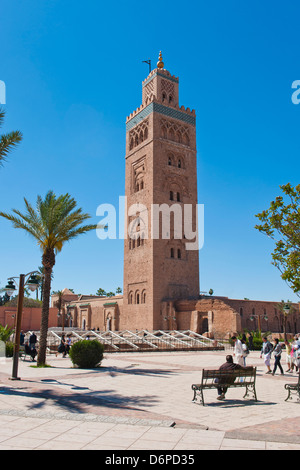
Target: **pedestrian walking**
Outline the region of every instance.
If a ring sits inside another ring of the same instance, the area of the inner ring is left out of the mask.
[[[72,345],[71,334],[68,334],[67,336],[66,345],[65,343],[66,350],[66,354],[69,354],[70,349]]]
[[[271,355],[273,348],[272,344],[268,341],[267,337],[263,337],[263,343],[261,351],[260,357],[261,359],[263,354],[264,358],[264,362],[267,368],[267,374],[271,374],[272,373],[270,365],[271,357]]]
[[[299,374],[300,372],[300,347],[297,343],[295,346],[294,355],[294,359],[296,368],[296,372],[297,370]]]
[[[286,340],[285,342],[286,356],[286,363],[288,367],[289,368],[285,371],[288,372],[292,371],[292,361],[291,354],[292,346],[290,342]]]
[[[246,367],[246,359],[249,354],[249,350],[245,339],[242,338],[241,340],[243,353],[243,366]]]
[[[235,357],[236,361],[239,365],[244,366],[243,352],[242,343],[236,336],[232,336],[232,338],[231,338],[234,344],[234,352],[233,356]]]
[[[275,361],[273,370],[272,374],[274,377],[277,367],[279,367],[282,376],[283,375],[284,375],[283,369],[280,362],[281,358],[282,350],[282,348],[279,342],[278,338],[275,338],[275,345],[273,350],[274,356]]]
[[[37,337],[33,331],[29,338],[29,345],[30,349],[34,350],[36,349]]]
[[[248,339],[249,346],[249,350],[252,351],[254,350],[253,343],[253,337],[251,333],[250,332]]]
[[[64,358],[66,355],[66,346],[65,335],[63,334],[61,338],[61,341],[57,351],[56,356],[60,353],[62,353]]]
[[[23,331],[24,330],[21,330],[20,335],[20,346],[24,346],[25,336],[25,335]]]

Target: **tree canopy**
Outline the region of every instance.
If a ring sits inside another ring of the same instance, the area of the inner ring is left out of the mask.
[[[275,248],[272,254],[272,264],[279,269],[282,278],[291,288],[298,297],[300,297],[300,184],[294,187],[290,183],[280,186],[284,196],[278,196],[275,200],[271,202],[269,209],[263,211],[255,216],[261,221],[261,224],[256,225],[255,228],[270,237],[275,243]]]
[[[24,213],[18,210],[13,209],[11,214],[0,212],[1,216],[11,221],[14,227],[23,230],[32,236],[42,251],[43,281],[43,299],[39,347],[38,360],[38,365],[45,364],[46,358],[47,337],[52,270],[55,264],[56,254],[61,251],[65,243],[75,238],[92,230],[96,229],[97,225],[93,224],[87,225],[82,225],[86,220],[90,218],[89,214],[83,213],[82,209],[77,207],[77,201],[68,194],[62,195],[57,197],[53,191],[48,191],[44,199],[40,196],[37,197],[36,206],[35,208],[24,198],[26,209]]]

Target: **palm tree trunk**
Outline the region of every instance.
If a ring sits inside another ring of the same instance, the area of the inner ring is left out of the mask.
[[[50,302],[51,282],[51,278],[53,267],[55,263],[55,253],[51,250],[43,254],[44,277],[43,292],[43,298],[42,311],[40,332],[39,349],[37,361],[37,365],[40,366],[46,364],[46,356],[47,340],[48,328],[49,310]]]

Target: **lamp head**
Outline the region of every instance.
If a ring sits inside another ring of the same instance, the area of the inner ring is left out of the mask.
[[[14,293],[16,291],[16,287],[14,283],[14,281],[10,280],[9,280],[7,285],[6,285],[4,289],[8,296],[11,297]]]
[[[32,292],[36,291],[39,285],[39,282],[36,276],[37,275],[32,274],[27,282],[27,286],[30,290]]]

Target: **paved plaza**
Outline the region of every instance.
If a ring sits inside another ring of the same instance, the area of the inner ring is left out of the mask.
[[[0,364],[0,449],[23,449],[54,450],[58,449],[107,450],[167,450],[172,451],[195,450],[231,450],[235,449],[274,450],[300,450],[300,403],[295,400],[284,402],[287,394],[283,384],[295,382],[297,373],[271,376],[265,374],[265,367],[257,352],[251,352],[247,365],[257,366],[257,403],[243,398],[244,388],[229,389],[225,401],[217,401],[217,390],[204,390],[205,406],[192,403],[193,394],[190,384],[199,382],[202,368],[217,368],[224,362],[227,351],[192,351],[185,352],[106,353],[100,369],[82,370],[73,368],[70,359],[48,355],[47,361],[51,368],[38,369],[31,367],[34,362],[19,360],[19,375],[22,381],[11,381],[12,359],[7,359]]]

